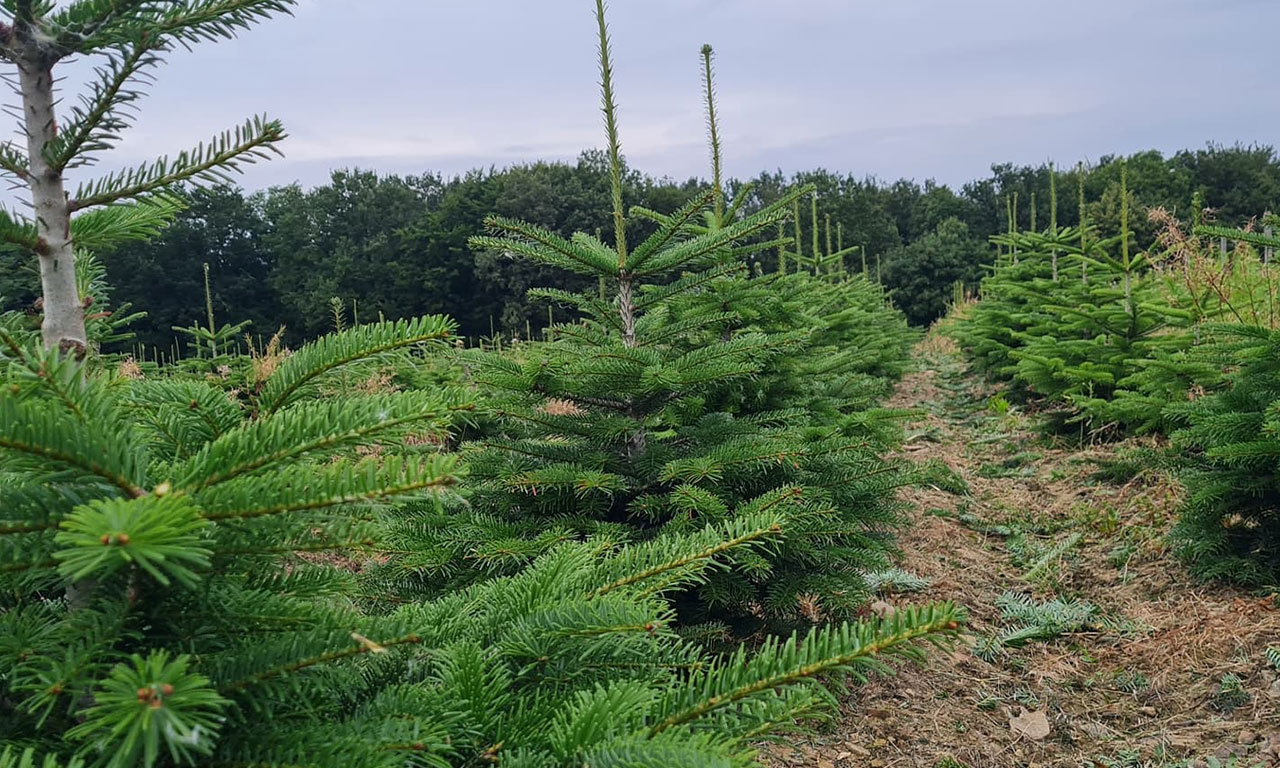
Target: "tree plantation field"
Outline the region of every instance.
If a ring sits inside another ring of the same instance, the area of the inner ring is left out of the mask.
[[[697,51],[710,163],[706,180],[656,180],[626,166],[607,8],[593,1],[603,146],[572,164],[541,163],[450,178],[337,171],[328,185],[242,192],[229,175],[288,146],[284,124],[258,116],[185,152],[118,172],[92,167],[115,148],[165,56],[232,37],[296,9],[292,0],[0,0],[0,56],[11,69],[20,139],[0,145],[0,166],[31,204],[0,219],[0,768],[227,766],[438,768],[624,768],[792,766],[1250,767],[1280,765],[1280,281],[1274,262],[1280,163],[1266,146],[1139,154],[1070,168],[1002,166],[961,190],[817,172],[727,179],[712,46]],[[58,91],[71,60],[101,65],[77,102]]]

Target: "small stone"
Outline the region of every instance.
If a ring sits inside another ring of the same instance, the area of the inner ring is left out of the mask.
[[[1280,699],[1280,679],[1276,679],[1271,685],[1268,690],[1268,696],[1273,699]]]
[[[1012,731],[1035,741],[1043,740],[1051,734],[1051,728],[1045,712],[1027,710],[1023,709],[1018,715],[1009,717],[1009,725]]]
[[[1080,728],[1083,733],[1095,741],[1101,741],[1112,737],[1114,734],[1112,730],[1106,726],[1099,723],[1090,722],[1083,724]]]
[[[1238,757],[1246,753],[1248,750],[1238,745],[1229,745],[1225,744],[1220,746],[1215,750],[1214,755],[1217,759],[1224,761],[1230,760],[1231,758]]]
[[[1152,717],[1156,716],[1158,714],[1156,708],[1148,706],[1143,706],[1136,711],[1143,716]]]
[[[897,610],[890,604],[884,601],[877,600],[868,607],[871,612],[884,619],[892,619]]]
[[[1256,742],[1260,736],[1256,733],[1247,729],[1240,732],[1237,742],[1242,745],[1250,745]]]

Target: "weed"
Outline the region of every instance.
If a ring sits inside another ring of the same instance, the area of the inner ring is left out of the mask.
[[[898,568],[890,568],[864,573],[864,579],[867,585],[872,591],[880,593],[894,593],[917,592],[923,591],[931,585],[931,581]]]
[[[994,463],[987,463],[980,467],[977,473],[980,477],[991,478],[1024,477],[1033,477],[1036,473],[1036,469],[1033,463],[1040,458],[1041,454],[1033,452],[1020,452]]]
[[[1058,580],[1061,563],[1069,552],[1079,545],[1082,539],[1080,533],[1073,533],[1061,540],[1042,543],[1030,537],[1020,534],[1009,538],[1007,544],[1013,563],[1024,569],[1024,577],[1030,582],[1051,586]]]
[[[1073,508],[1072,515],[1078,524],[1098,534],[1105,536],[1113,535],[1120,529],[1120,515],[1115,508],[1109,505],[1097,506],[1090,504],[1079,504]]]
[[[1112,548],[1108,553],[1107,558],[1108,563],[1118,569],[1123,569],[1127,567],[1137,553],[1138,549],[1137,545],[1132,543],[1121,543]]]
[[[1113,683],[1116,689],[1132,694],[1136,694],[1151,687],[1151,682],[1144,674],[1139,671],[1125,669],[1127,670],[1118,671],[1113,678]]]
[[[1142,762],[1141,753],[1137,750],[1123,750],[1115,755],[1110,757],[1101,757],[1091,761],[1097,766],[1104,768],[1146,768],[1149,764]]]
[[[1015,535],[1016,531],[1011,527],[1007,525],[991,523],[966,511],[959,511],[958,520],[967,527],[979,533],[1004,537],[1009,537]]]
[[[1229,673],[1220,677],[1219,688],[1210,703],[1211,708],[1219,712],[1228,712],[1248,704],[1251,700],[1250,694],[1245,690],[1242,680],[1236,675]]]

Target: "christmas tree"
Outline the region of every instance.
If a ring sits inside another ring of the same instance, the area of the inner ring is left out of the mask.
[[[40,266],[44,345],[87,352],[86,306],[94,297],[80,293],[75,261],[97,248],[150,236],[171,219],[177,209],[173,200],[156,196],[184,182],[220,181],[244,164],[265,156],[285,137],[280,123],[259,117],[179,155],[88,180],[73,191],[67,188],[67,171],[93,164],[101,153],[114,145],[131,122],[151,73],[174,48],[229,37],[270,16],[289,11],[294,0],[82,0],[61,4],[39,0],[5,0],[0,6],[10,17],[0,24],[0,58],[15,65],[21,132],[27,139],[25,150],[8,141],[0,145],[0,169],[30,193],[31,218],[0,212],[0,240],[36,255]],[[62,65],[73,59],[95,57],[102,60],[79,104],[59,118],[56,88]]]
[[[822,334],[872,316],[864,294],[843,306],[826,304],[832,319],[815,334],[807,328],[813,315],[773,299],[774,278],[752,280],[743,260],[779,242],[766,237],[811,189],[793,189],[771,205],[747,214],[742,193],[727,201],[715,186],[672,214],[625,208],[620,190],[621,161],[607,36],[602,23],[600,34],[602,101],[614,183],[614,232],[611,246],[584,232],[567,239],[517,221],[490,219],[491,234],[472,243],[598,278],[605,290],[577,294],[546,288],[535,293],[573,308],[582,320],[553,328],[552,340],[510,352],[473,352],[464,359],[480,384],[498,393],[491,404],[500,423],[463,450],[471,469],[468,526],[418,543],[440,552],[439,563],[453,563],[466,553],[477,567],[460,579],[514,571],[565,539],[651,541],[770,510],[780,511],[783,536],[767,551],[744,552],[677,601],[686,624],[712,618],[745,623],[849,615],[866,599],[861,573],[887,564],[896,515],[893,489],[909,480],[908,467],[881,459],[883,443],[875,428],[885,415],[859,413],[821,425],[804,411],[804,390],[769,393],[758,385],[783,370],[794,387],[800,370],[785,362],[838,340]],[[860,383],[834,375],[811,386],[831,385],[832,412],[848,407]],[[874,360],[870,340],[827,363],[841,373]],[[877,318],[891,320],[885,337],[904,339],[905,327],[876,297]],[[708,89],[713,164],[718,167],[718,132]],[[628,233],[648,222],[652,233],[632,248]],[[708,84],[710,51],[703,49]]]

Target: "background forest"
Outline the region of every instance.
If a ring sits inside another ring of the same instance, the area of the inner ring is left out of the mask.
[[[253,332],[270,336],[282,322],[292,342],[313,337],[332,328],[328,301],[335,296],[355,305],[357,320],[445,313],[456,319],[463,336],[524,335],[547,326],[547,304],[528,299],[528,288],[564,280],[571,291],[585,285],[547,268],[472,249],[466,239],[481,229],[485,215],[516,216],[566,236],[576,230],[612,236],[607,158],[602,151],[585,151],[575,163],[542,163],[476,171],[460,177],[383,175],[360,169],[334,171],[329,184],[306,190],[296,184],[253,193],[230,185],[191,190],[177,221],[152,242],[133,243],[100,253],[119,300],[145,307],[148,313],[131,327],[141,343],[165,350],[173,343],[173,326],[188,326],[205,318],[202,264],[209,263],[214,313],[223,321],[251,320]],[[1018,225],[1033,229],[1049,221],[1049,167],[999,164],[989,176],[954,190],[945,185],[902,179],[892,183],[821,169],[785,176],[782,172],[762,173],[750,184],[729,182],[730,195],[747,187],[746,211],[761,209],[797,185],[815,184],[823,227],[827,216],[845,246],[864,246],[873,272],[880,262],[882,281],[912,324],[925,325],[942,314],[957,279],[974,286],[992,259],[988,237],[1008,230],[1008,201],[1016,194]],[[1236,226],[1280,204],[1280,158],[1271,147],[1208,147],[1164,156],[1154,150],[1126,157],[1134,244],[1146,248],[1157,234],[1141,211],[1158,206],[1187,218],[1192,196],[1199,194],[1221,223]],[[1108,156],[1083,169],[1089,219],[1107,233],[1119,230],[1119,158]],[[670,214],[706,182],[652,178],[632,168],[624,177],[625,202]],[[39,290],[35,266],[24,253],[0,253],[0,293],[10,310],[29,306]],[[1062,226],[1075,226],[1079,214],[1073,204],[1058,211]],[[1062,189],[1075,190],[1077,169],[1057,173]],[[765,251],[756,257],[768,272],[776,267],[776,254]]]

